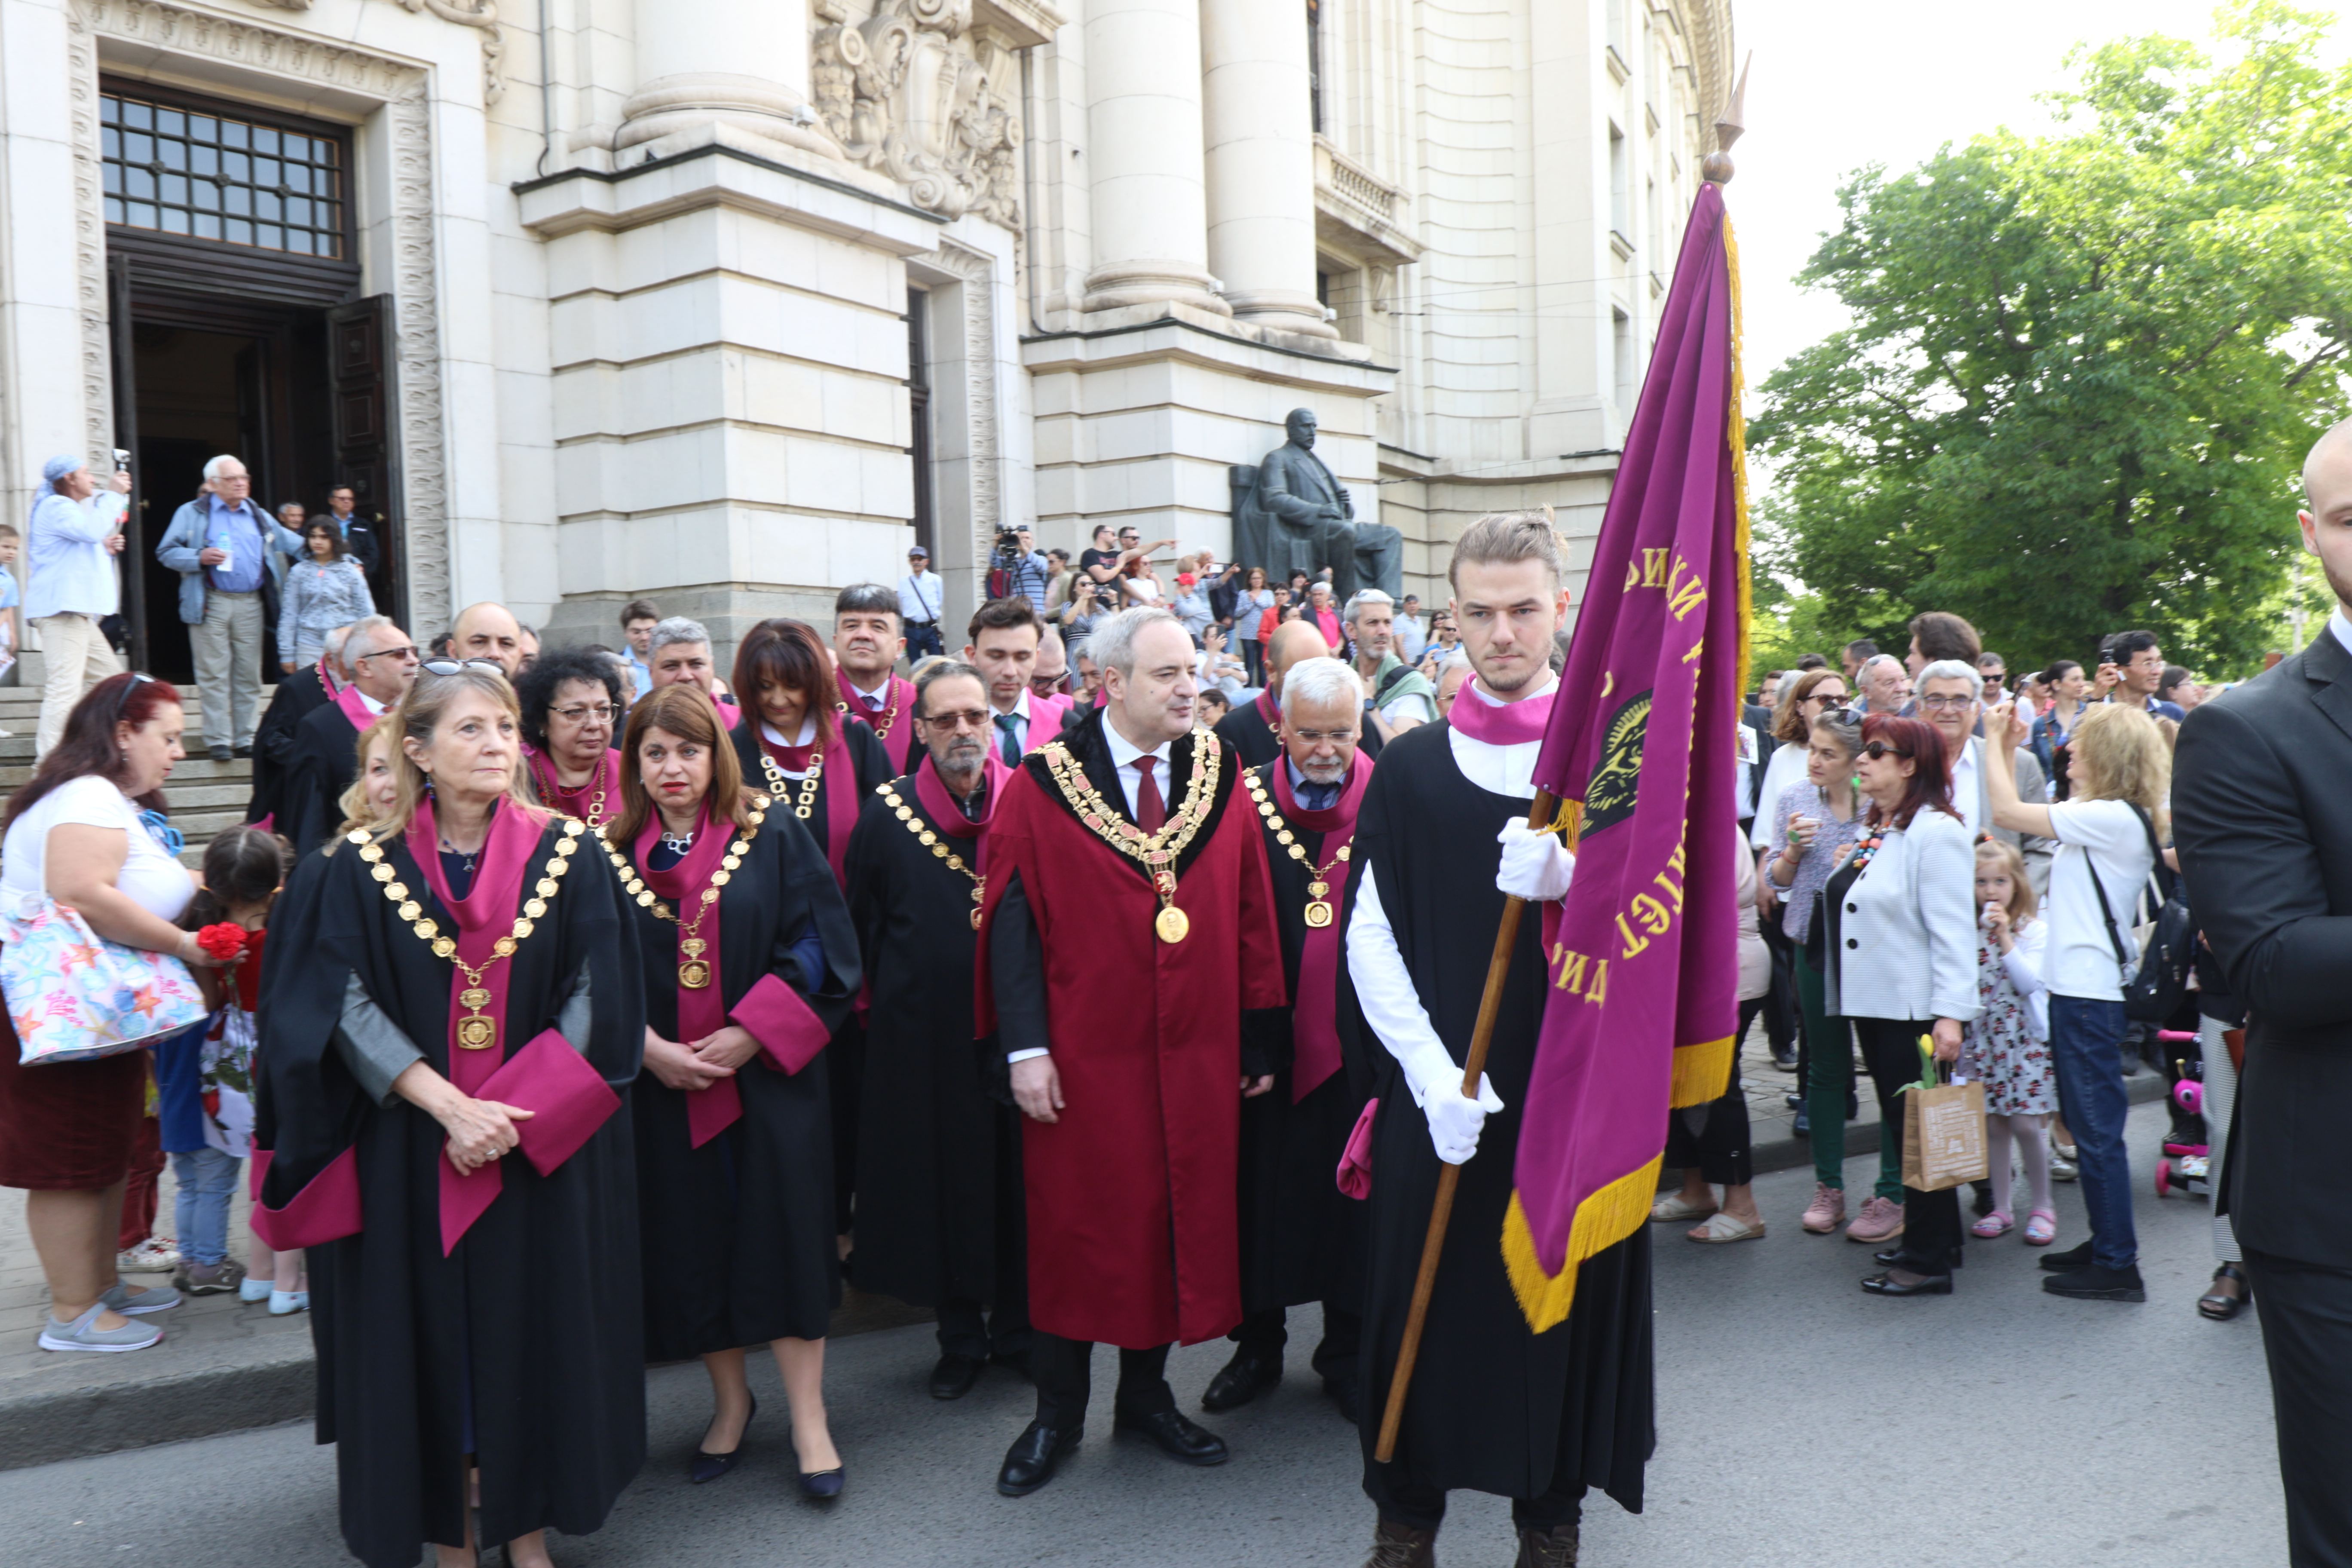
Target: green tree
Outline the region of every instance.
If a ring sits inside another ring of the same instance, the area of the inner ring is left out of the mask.
[[[2247,673],[2284,634],[2302,453],[2347,405],[2339,368],[2352,349],[2352,256],[2344,215],[2352,153],[2352,69],[2315,63],[2329,19],[2266,0],[2221,11],[2214,52],[2173,38],[2141,37],[2074,51],[2075,85],[2053,97],[2060,129],[2034,138],[1997,131],[1904,174],[1866,167],[1840,193],[1844,215],[1800,279],[1836,291],[1853,324],[1795,356],[1768,379],[1750,440],[1776,474],[1778,493],[1760,515],[1759,568],[1789,575],[1820,596],[1822,624],[1853,626],[1899,652],[1908,616],[1930,607],[1963,614],[2019,668],[2062,655],[2089,660],[2105,633],[2144,626],[2162,637],[2168,657],[2211,673]]]

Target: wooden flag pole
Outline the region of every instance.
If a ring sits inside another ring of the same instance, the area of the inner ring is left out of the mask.
[[[1409,1312],[1390,1385],[1375,1454],[1376,1462],[1390,1463],[1394,1456],[1407,1393],[1414,1369],[1460,1174],[1459,1165],[1444,1164],[1442,1169]],[[1506,981],[1515,952],[1525,900],[1513,895],[1506,900],[1465,1068],[1462,1094],[1470,1100],[1477,1097]],[[1532,803],[1528,826],[1539,832],[1552,824],[1558,800],[1549,791],[1538,791]]]

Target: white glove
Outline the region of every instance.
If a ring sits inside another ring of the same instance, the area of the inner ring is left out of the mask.
[[[1433,1145],[1440,1160],[1449,1164],[1465,1164],[1475,1153],[1486,1117],[1504,1110],[1505,1104],[1493,1091],[1489,1079],[1482,1073],[1478,1098],[1471,1100],[1461,1093],[1462,1069],[1442,1047],[1432,1043],[1402,1063],[1410,1085],[1427,1119]]]
[[[1552,900],[1564,897],[1570,887],[1576,859],[1556,834],[1530,830],[1524,820],[1516,817],[1507,822],[1497,837],[1502,850],[1496,884],[1503,893],[1532,900]]]

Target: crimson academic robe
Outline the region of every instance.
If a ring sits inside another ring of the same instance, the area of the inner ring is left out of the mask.
[[[1263,691],[1250,702],[1230,711],[1215,726],[1215,734],[1237,752],[1245,767],[1256,769],[1271,762],[1281,754],[1278,704]]]
[[[1335,1015],[1339,971],[1345,963],[1340,917],[1318,931],[1306,924],[1313,869],[1326,866],[1352,837],[1364,779],[1373,764],[1359,753],[1339,803],[1321,814],[1284,808],[1274,775],[1287,764],[1279,759],[1250,772],[1258,790],[1245,791],[1239,805],[1257,816],[1269,866],[1288,1008],[1252,1016],[1252,1032],[1277,1077],[1273,1091],[1247,1100],[1242,1107],[1241,1228],[1244,1307],[1252,1312],[1316,1302],[1360,1311],[1364,1265],[1365,1205],[1340,1193],[1335,1175],[1365,1097],[1352,1092],[1339,1059]],[[1326,883],[1325,900],[1341,918],[1348,866],[1339,864]],[[1316,995],[1302,991],[1309,940],[1323,949],[1313,966]],[[1286,833],[1307,858],[1302,864],[1279,839]],[[1299,1048],[1301,1032],[1316,1033],[1321,1046]]]
[[[1200,830],[1177,860],[1174,907],[1189,915],[1189,935],[1171,944],[1154,934],[1160,904],[1143,866],[1097,837],[1055,782],[1048,759],[1066,751],[1108,809],[1128,816],[1097,710],[1055,747],[1027,756],[1007,784],[991,828],[991,870],[975,969],[977,1033],[996,1032],[1005,987],[992,969],[992,943],[1008,940],[1016,976],[1042,968],[1043,1026],[1067,1105],[1055,1124],[1022,1121],[1032,1322],[1043,1332],[1139,1349],[1217,1338],[1242,1318],[1237,1225],[1237,1166],[1244,1012],[1284,1005],[1267,871],[1255,813],[1236,799],[1239,763],[1208,732],[1195,730],[1171,747],[1170,821],[1188,796],[1195,752],[1206,746],[1214,762],[1212,803]],[[1003,1045],[1016,1050],[1038,1020],[1008,1015]]]
[[[916,690],[912,682],[894,673],[887,677],[884,708],[878,712],[867,707],[864,695],[856,689],[845,671],[835,669],[838,692],[837,713],[869,728],[883,744],[893,773],[905,774],[910,767],[908,760],[913,742],[913,711]]]
[[[1004,1097],[1003,1066],[983,1055],[995,1047],[975,1039],[972,1012],[975,930],[972,877],[933,851],[942,846],[969,869],[984,877],[993,863],[989,828],[966,822],[922,754],[921,777],[903,776],[866,800],[849,853],[850,911],[858,932],[870,994],[859,1140],[856,1270],[858,1286],[923,1306],[949,1300],[996,1302],[999,1267],[1016,1268],[1019,1252],[1019,1116]],[[1009,775],[1000,765],[989,769],[996,805]]]

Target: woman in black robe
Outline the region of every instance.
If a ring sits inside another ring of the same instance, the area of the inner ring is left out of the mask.
[[[640,1065],[644,1004],[619,888],[584,830],[520,799],[519,716],[512,690],[496,671],[451,666],[424,671],[402,710],[394,804],[306,861],[289,886],[265,963],[257,1144],[271,1152],[254,1221],[272,1247],[310,1250],[320,1441],[337,1443],[344,1541],[369,1568],[414,1568],[422,1542],[434,1542],[443,1568],[474,1564],[477,1540],[505,1541],[518,1568],[548,1568],[543,1531],[593,1532],[644,1460],[645,1408],[631,1119],[615,1113]],[[478,1529],[467,1502],[478,1485]]]
[[[822,852],[795,816],[744,784],[718,713],[699,689],[676,684],[658,689],[633,709],[623,749],[621,814],[607,826],[607,847],[635,916],[646,1004],[646,1070],[635,1088],[647,1360],[703,1359],[714,1386],[715,1414],[688,1471],[695,1483],[717,1479],[738,1465],[755,1405],[748,1387],[745,1346],[770,1343],[786,1387],[802,1492],[818,1499],[838,1496],[844,1478],[822,1400],[824,1339],[839,1289],[825,1045],[848,1014],[860,982],[856,941],[843,898]]]
[[[844,706],[823,638],[805,622],[780,616],[756,624],[740,642],[731,675],[744,717],[731,733],[745,784],[771,795],[810,831],[846,895],[848,845],[865,803],[877,787],[896,776],[885,745],[867,724],[842,721]],[[856,1181],[859,1091],[863,1078],[865,1004],[861,997],[853,1016],[842,1020],[827,1055],[832,1104],[836,1226],[842,1248],[849,1246]]]

